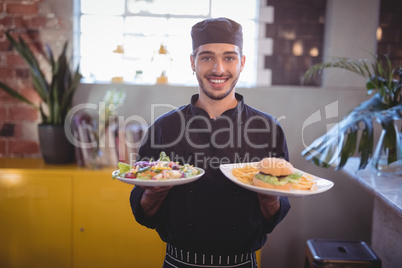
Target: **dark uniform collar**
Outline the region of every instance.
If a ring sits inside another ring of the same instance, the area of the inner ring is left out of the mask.
[[[221,116],[235,117],[236,116],[240,113],[241,113],[244,107],[244,99],[242,95],[238,93],[235,93],[235,98],[237,99],[238,103],[236,107],[225,111]],[[196,103],[199,97],[199,94],[195,94],[191,97],[190,108],[190,114],[191,116],[198,115],[202,115],[208,117],[209,117],[208,113],[203,109],[199,107],[195,106]]]

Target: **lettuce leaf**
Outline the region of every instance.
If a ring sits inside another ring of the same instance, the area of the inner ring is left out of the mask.
[[[163,150],[160,154],[159,159],[161,161],[165,161],[170,162],[170,158],[168,157],[164,151]]]
[[[121,162],[119,162],[118,165],[119,170],[118,174],[116,171],[112,177],[112,179],[114,179],[121,174],[128,172],[131,168],[131,166],[129,164]]]
[[[272,184],[275,185],[283,185],[287,183],[294,183],[298,181],[302,176],[302,174],[297,172],[296,172],[284,177],[279,179],[278,177],[261,173],[258,173],[255,175],[257,179],[258,179],[266,183]]]

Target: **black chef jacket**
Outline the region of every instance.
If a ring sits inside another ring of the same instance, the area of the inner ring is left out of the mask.
[[[288,150],[283,130],[274,118],[245,104],[242,95],[235,93],[238,103],[237,107],[226,111],[219,117],[211,120],[206,111],[194,105],[198,98],[198,94],[193,96],[189,105],[180,107],[159,117],[150,127],[139,151],[139,159],[158,159],[161,151],[165,152],[172,161],[192,164],[197,167],[205,169],[205,175],[194,182],[184,185],[174,186],[169,192],[160,209],[154,216],[149,218],[145,218],[139,202],[144,189],[134,186],[130,199],[133,214],[139,223],[150,228],[155,228],[163,241],[184,249],[208,253],[233,253],[254,251],[260,249],[265,243],[267,236],[285,216],[290,208],[288,198],[280,197],[280,209],[271,221],[267,222],[262,215],[257,194],[239,186],[231,181],[222,174],[219,168],[220,164],[251,162],[259,161],[265,157],[280,157],[288,160]]]

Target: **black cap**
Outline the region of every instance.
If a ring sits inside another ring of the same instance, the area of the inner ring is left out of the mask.
[[[226,43],[236,45],[242,49],[243,43],[242,26],[236,22],[232,20],[225,18],[210,18],[212,19],[207,19],[198,23],[193,26],[191,31],[192,41],[192,46],[194,50],[201,45],[211,43]]]

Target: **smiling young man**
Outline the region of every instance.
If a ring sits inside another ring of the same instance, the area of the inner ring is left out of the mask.
[[[274,118],[245,104],[242,96],[235,92],[235,87],[245,64],[245,57],[242,53],[243,38],[241,25],[227,18],[206,19],[193,26],[191,33],[193,44],[193,52],[190,57],[191,65],[199,84],[199,93],[192,96],[190,104],[178,108],[159,117],[149,129],[139,152],[139,159],[157,159],[162,150],[174,161],[192,164],[205,170],[205,175],[192,183],[170,187],[134,187],[130,198],[133,214],[138,222],[150,228],[155,228],[162,240],[167,243],[166,259],[162,267],[256,267],[255,251],[261,248],[267,240],[267,236],[286,215],[290,207],[287,198],[260,194],[245,189],[232,182],[223,175],[219,168],[219,164],[260,161],[263,157],[280,157],[288,160],[288,150],[283,130]]]
[[[225,111],[237,106],[237,100],[235,97],[235,87],[240,75],[240,72],[244,69],[245,58],[242,54],[241,50],[237,45],[222,43],[215,43],[213,44],[205,44],[198,47],[191,56],[191,63],[199,84],[199,97],[195,105],[207,111],[211,118],[215,118],[219,116]]]

